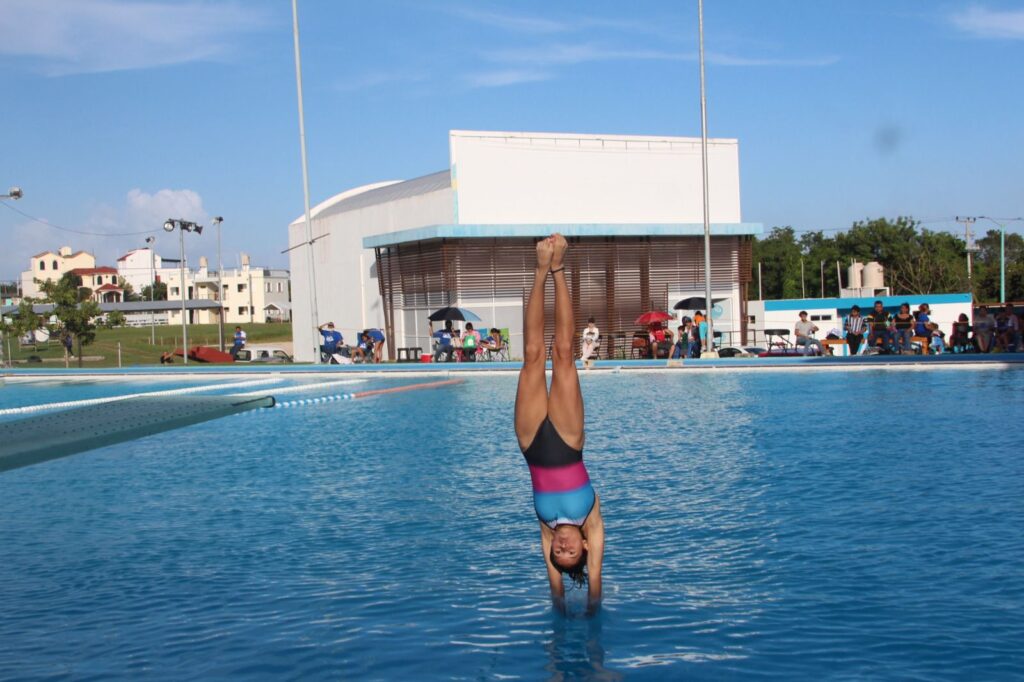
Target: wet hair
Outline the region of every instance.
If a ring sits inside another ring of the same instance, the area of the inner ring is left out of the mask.
[[[587,577],[586,570],[588,551],[584,549],[576,563],[569,567],[564,567],[555,561],[554,548],[552,547],[549,554],[549,559],[552,566],[561,573],[568,575],[574,587],[581,588],[587,584]]]

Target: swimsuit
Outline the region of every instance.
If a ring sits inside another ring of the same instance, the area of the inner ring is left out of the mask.
[[[535,510],[539,519],[552,529],[565,524],[583,526],[595,502],[595,493],[582,460],[582,451],[572,448],[566,444],[548,418],[544,418],[532,443],[523,453],[528,463],[531,475]]]

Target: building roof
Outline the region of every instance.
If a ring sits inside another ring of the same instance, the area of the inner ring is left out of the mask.
[[[903,303],[908,303],[913,307],[925,303],[934,304],[955,304],[960,303],[970,305],[972,301],[972,295],[968,293],[947,293],[943,294],[907,295],[897,295],[866,297],[764,300],[764,308],[766,312],[771,312],[809,310],[832,310],[847,309],[857,304],[865,313],[872,308],[876,300],[881,300],[886,308],[897,307]]]
[[[451,175],[448,169],[408,180],[376,183],[345,191],[320,204],[311,211],[311,218],[322,218],[399,199],[407,198],[445,189],[451,188]],[[304,216],[300,216],[293,221],[292,225],[304,223]]]
[[[287,311],[291,310],[291,305],[287,303],[282,303],[272,302],[265,305],[263,309],[266,310],[271,308],[275,308],[280,311]]]
[[[373,248],[413,242],[447,238],[527,238],[548,236],[555,228],[567,237],[645,237],[668,236],[700,236],[704,234],[703,223],[638,224],[616,224],[517,224],[461,224],[435,225],[370,236],[363,238],[363,248]],[[763,231],[763,225],[759,223],[725,223],[710,225],[712,236],[760,235]]]
[[[69,274],[79,275],[77,276],[100,274],[117,274],[118,272],[115,268],[108,266],[99,266],[101,267],[89,268],[76,268],[69,271]]]
[[[114,284],[108,283],[96,288],[95,291],[124,291],[124,289]]]
[[[131,255],[137,252],[142,251],[148,251],[148,248],[140,248],[138,249],[134,249],[122,256],[117,259],[118,262],[127,260]]]
[[[50,250],[51,251],[45,251],[34,255],[30,258],[38,258],[49,255],[54,255],[60,257],[69,258],[73,258],[79,255],[86,254],[87,252],[83,250],[76,251],[67,256],[61,256],[59,252],[54,251]]]

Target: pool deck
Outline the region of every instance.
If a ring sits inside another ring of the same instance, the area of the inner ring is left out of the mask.
[[[196,363],[172,366],[136,366],[120,368],[17,368],[0,370],[0,377],[15,381],[22,379],[40,379],[153,378],[170,379],[190,377],[239,376],[276,374],[321,376],[326,375],[390,375],[431,376],[457,374],[514,374],[521,368],[521,362],[477,362],[470,363],[388,363],[377,365],[248,364],[240,365],[215,365]],[[846,357],[790,357],[665,360],[597,360],[586,373],[638,371],[650,372],[827,370],[831,371],[901,369],[1001,368],[1024,365],[1024,353],[995,353],[991,354],[948,354],[936,356],[916,356],[887,355]],[[581,362],[576,365],[584,373]]]

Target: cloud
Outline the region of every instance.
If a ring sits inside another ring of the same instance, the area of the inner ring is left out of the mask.
[[[588,44],[576,44],[562,43],[530,47],[494,50],[483,54],[483,58],[497,63],[528,64],[544,66],[557,65],[569,65],[602,61],[647,60],[662,61],[698,61],[698,52],[684,52],[643,48],[611,48]],[[835,56],[805,59],[743,57],[725,53],[705,52],[706,63],[723,66],[754,67],[778,66],[801,67],[818,67],[834,65],[840,59]]]
[[[7,0],[0,11],[0,54],[25,58],[42,71],[51,76],[151,68],[197,61],[224,58],[234,50],[239,36],[262,28],[268,24],[267,14],[248,5],[230,1],[216,3],[192,1],[182,3],[102,0]]]
[[[525,69],[504,69],[470,74],[465,77],[466,82],[473,87],[500,87],[518,84],[550,80],[554,76],[548,72]]]
[[[1024,10],[1009,10],[1003,11],[991,10],[981,6],[972,6],[966,10],[949,15],[949,22],[959,30],[973,37],[989,39],[1024,39]]]
[[[531,35],[560,33],[572,30],[572,25],[551,19],[514,14],[480,10],[475,8],[465,7],[449,7],[442,10],[452,15],[480,24],[492,26],[514,32],[532,34]]]

